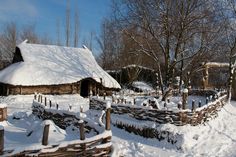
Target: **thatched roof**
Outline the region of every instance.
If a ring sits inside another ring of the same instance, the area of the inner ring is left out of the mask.
[[[101,82],[101,77],[103,86],[110,88],[120,88],[120,86],[116,80],[115,80],[106,72],[98,65],[91,51],[87,47],[81,48],[76,48],[66,47],[51,45],[47,45],[31,44],[24,42],[16,46],[19,52],[15,54],[21,56],[23,61],[19,61],[10,65],[6,68],[0,71],[0,82],[13,85],[33,86],[38,85],[47,85],[64,84],[77,82],[83,79],[87,78],[91,78],[98,82]]]

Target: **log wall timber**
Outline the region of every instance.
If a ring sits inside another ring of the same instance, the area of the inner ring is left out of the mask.
[[[100,93],[106,92],[108,94],[106,95],[111,95],[113,91],[116,91],[117,89],[110,88],[106,88],[101,85],[101,84],[90,78],[86,78],[78,82],[68,84],[50,85],[46,85],[28,86],[12,85],[8,84],[0,83],[0,95],[5,95],[3,96],[12,95],[16,95],[18,94],[25,95],[37,93],[48,94],[76,94],[76,93],[80,94],[82,89],[81,88],[81,81],[86,80],[89,82],[88,87],[89,91],[87,91],[88,95],[86,96],[89,96],[90,92],[93,96],[94,95],[100,94],[98,93],[98,89],[100,89]]]
[[[153,121],[160,124],[164,124],[168,123],[180,126],[188,124],[195,126],[203,123],[216,116],[217,116],[217,113],[222,107],[225,104],[227,95],[223,94],[222,94],[217,99],[212,102],[210,102],[206,105],[199,108],[198,108],[193,112],[190,110],[183,110],[175,111],[167,110],[151,109],[140,107],[128,105],[120,105],[112,104],[112,109],[111,113],[114,114],[127,114],[129,117],[134,118],[138,120]],[[101,110],[105,109],[105,102],[101,100],[95,99],[91,99],[90,102],[90,109]]]

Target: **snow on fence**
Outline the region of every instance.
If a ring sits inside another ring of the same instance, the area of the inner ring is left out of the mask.
[[[56,156],[108,156],[111,152],[112,148],[111,137],[112,135],[110,127],[110,108],[107,108],[106,113],[106,124],[100,125],[87,118],[81,113],[74,113],[69,111],[63,110],[59,110],[58,103],[55,109],[52,109],[52,105],[47,108],[47,100],[46,96],[43,103],[43,95],[35,95],[32,107],[33,113],[40,118],[45,120],[48,119],[52,120],[55,124],[64,129],[70,125],[74,125],[80,129],[80,140],[67,141],[59,143],[56,143],[52,145],[48,146],[48,136],[50,136],[48,132],[50,125],[45,124],[42,141],[42,145],[39,145],[36,150],[35,147],[29,148],[19,151],[19,149],[13,150],[4,150],[3,154],[9,156]],[[85,130],[87,131],[91,130],[95,131],[97,135],[87,138],[85,136]]]
[[[202,106],[199,103],[199,108],[196,108],[195,102],[193,101],[192,105],[192,109],[182,109],[180,106],[179,110],[156,109],[151,109],[137,106],[133,105],[117,104],[112,104],[112,109],[111,113],[120,115],[125,114],[132,118],[134,118],[138,120],[153,121],[160,124],[164,124],[168,123],[180,126],[188,124],[195,126],[203,123],[216,116],[217,116],[218,109],[219,111],[225,103],[227,98],[226,94],[224,92],[220,92],[218,93],[217,94],[217,98],[212,99],[208,98],[206,100],[206,105]],[[105,101],[100,99],[92,98],[90,101],[90,109],[101,110],[105,109]],[[208,94],[212,92],[206,91],[205,95],[210,95]],[[204,94],[203,91],[200,93]],[[196,90],[195,93],[197,93]]]

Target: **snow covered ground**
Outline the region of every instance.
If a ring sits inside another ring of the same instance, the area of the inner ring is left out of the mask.
[[[182,149],[178,151],[175,146],[169,143],[164,140],[160,142],[156,139],[149,139],[138,136],[112,126],[112,142],[115,149],[115,155],[129,157],[133,156],[138,157],[165,157],[170,156],[174,157],[185,156],[206,156],[213,157],[211,156],[236,157],[236,102],[231,100],[231,104],[225,105],[219,113],[218,117],[202,125],[196,126],[185,126],[179,127],[172,125],[165,125],[165,128],[172,132],[180,134],[182,137],[181,145]],[[31,111],[31,107],[33,99],[33,95],[25,96],[12,96],[0,98],[1,103],[6,102],[9,108],[8,113],[9,117],[7,123],[1,123],[8,128],[7,129],[5,141],[6,141],[6,147],[13,147],[25,145],[26,146],[35,142],[41,139],[37,134],[42,131],[33,126],[43,125],[41,121],[30,115]],[[57,104],[64,104],[65,108],[68,108],[68,103],[73,104],[72,110],[79,108],[78,105],[83,104],[84,108],[88,108],[88,99],[82,99],[77,95],[73,95],[71,96],[65,95],[63,96],[55,96],[50,98],[59,103]],[[70,140],[77,137],[78,132],[72,132],[69,128],[65,131],[55,126],[52,131],[53,135],[49,142],[58,142],[66,140]],[[31,130],[38,130],[26,140],[22,140],[22,137],[28,135]],[[23,119],[20,120],[15,120],[12,118],[17,115]],[[95,111],[99,114],[100,114],[100,111]]]
[[[227,104],[219,113],[218,117],[208,122],[203,125],[195,126],[185,126],[179,127],[171,125],[167,125],[166,128],[173,131],[183,135],[182,150],[177,150],[170,144],[164,141],[159,142],[158,140],[152,139],[148,139],[132,134],[126,132],[122,130],[115,127],[112,128],[113,136],[112,141],[116,147],[120,150],[121,155],[129,157],[133,156],[142,157],[166,157],[173,156],[171,157],[188,156],[194,156],[211,157],[215,156],[222,157],[235,157],[236,155],[236,102],[231,100],[231,104]]]

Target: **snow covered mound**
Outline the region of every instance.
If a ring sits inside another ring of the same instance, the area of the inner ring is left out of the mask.
[[[144,82],[138,81],[136,81],[132,83],[132,87],[137,91],[138,91],[142,92],[147,91],[145,92],[150,91],[154,90],[151,86]]]
[[[46,85],[59,84],[74,83],[83,79],[88,78],[92,78],[98,82],[101,82],[100,78],[102,78],[102,83],[105,87],[112,88],[120,88],[120,86],[116,80],[114,79],[98,65],[91,51],[87,47],[81,48],[62,47],[60,46],[49,45],[29,44],[24,42],[18,45],[21,55],[24,61],[15,63],[0,71],[0,82],[8,84],[17,85]]]
[[[29,137],[32,138],[32,141],[39,142],[39,144],[42,140],[44,128],[45,125],[50,125],[49,128],[49,140],[48,138],[49,143],[55,143],[61,141],[63,141],[66,137],[66,131],[62,129],[55,125],[53,121],[49,120],[44,120],[39,126],[36,122],[31,128],[28,128],[27,132]]]

